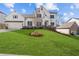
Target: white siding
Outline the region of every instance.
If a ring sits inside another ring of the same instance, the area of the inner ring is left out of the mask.
[[[6,22],[6,26],[7,25],[9,29],[21,29],[22,28],[22,24],[24,23],[21,22]]]
[[[42,16],[42,25],[45,25],[45,21],[48,21],[48,27],[52,21],[53,23],[54,21],[54,27],[56,27],[57,23],[57,14],[53,14],[52,12],[52,15],[54,15],[54,19],[53,17],[51,20],[49,11],[44,8],[43,9],[42,11],[40,6],[40,10],[39,8],[40,12],[35,13],[35,16],[37,14],[41,14]]]
[[[32,21],[32,26],[36,26],[35,25],[33,21],[35,19],[31,18],[27,18],[25,21],[25,26],[28,26],[27,22],[30,21]]]
[[[58,18],[57,14],[51,14],[54,15],[54,18],[50,18],[50,22],[54,22],[54,27],[58,26],[57,25],[57,18]]]
[[[70,34],[69,31],[69,29],[56,29],[56,31],[64,34]]]
[[[46,25],[50,25],[50,19],[46,18],[45,18],[43,19],[42,20],[42,25],[45,25],[45,21],[48,21],[48,24]]]
[[[25,18],[21,15],[15,12],[13,12],[7,16],[6,17],[6,21],[24,21]],[[15,15],[19,17],[15,19],[13,17]]]
[[[9,29],[18,29],[22,28],[23,24],[22,20],[23,22],[25,18],[21,15],[15,12],[10,13],[7,17],[6,15],[6,21],[7,21],[9,22],[5,22]],[[17,18],[13,18],[13,16],[17,16]]]

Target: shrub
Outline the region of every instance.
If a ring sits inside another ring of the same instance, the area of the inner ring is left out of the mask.
[[[44,35],[43,34],[39,32],[33,32],[32,31],[31,36],[39,37]]]

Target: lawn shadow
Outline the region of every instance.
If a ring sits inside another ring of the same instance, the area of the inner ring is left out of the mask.
[[[68,37],[73,38],[77,40],[79,40],[79,36],[75,35],[69,35],[57,32],[58,31],[53,31],[59,34],[64,35]]]

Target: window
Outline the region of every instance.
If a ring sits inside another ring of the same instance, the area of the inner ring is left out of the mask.
[[[32,26],[32,21],[28,21],[28,26]]]
[[[47,16],[46,13],[45,16]]]
[[[37,11],[40,12],[40,10]]]
[[[16,15],[14,15],[13,18],[16,19],[19,17]]]
[[[41,7],[41,10],[43,10],[43,7]]]
[[[37,18],[41,18],[41,14],[37,14]]]
[[[54,15],[50,15],[50,18],[54,18]]]
[[[51,26],[54,26],[54,22],[51,22]]]
[[[41,22],[37,22],[37,26],[41,26]]]

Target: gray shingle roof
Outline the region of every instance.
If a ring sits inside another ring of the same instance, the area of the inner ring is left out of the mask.
[[[30,15],[24,14],[21,15],[24,17],[28,17],[26,18],[30,17],[28,18],[34,18],[35,17],[34,14],[28,14]]]
[[[0,13],[6,15],[5,13],[0,10]]]
[[[66,28],[71,28],[71,26],[75,23],[76,25],[76,22],[68,22],[70,23],[65,23],[62,25],[58,27],[56,27],[60,29],[61,27],[61,29]]]
[[[79,18],[71,18],[66,22],[68,22],[73,19],[79,20]]]
[[[57,14],[57,12],[55,12],[49,11],[50,14]]]

